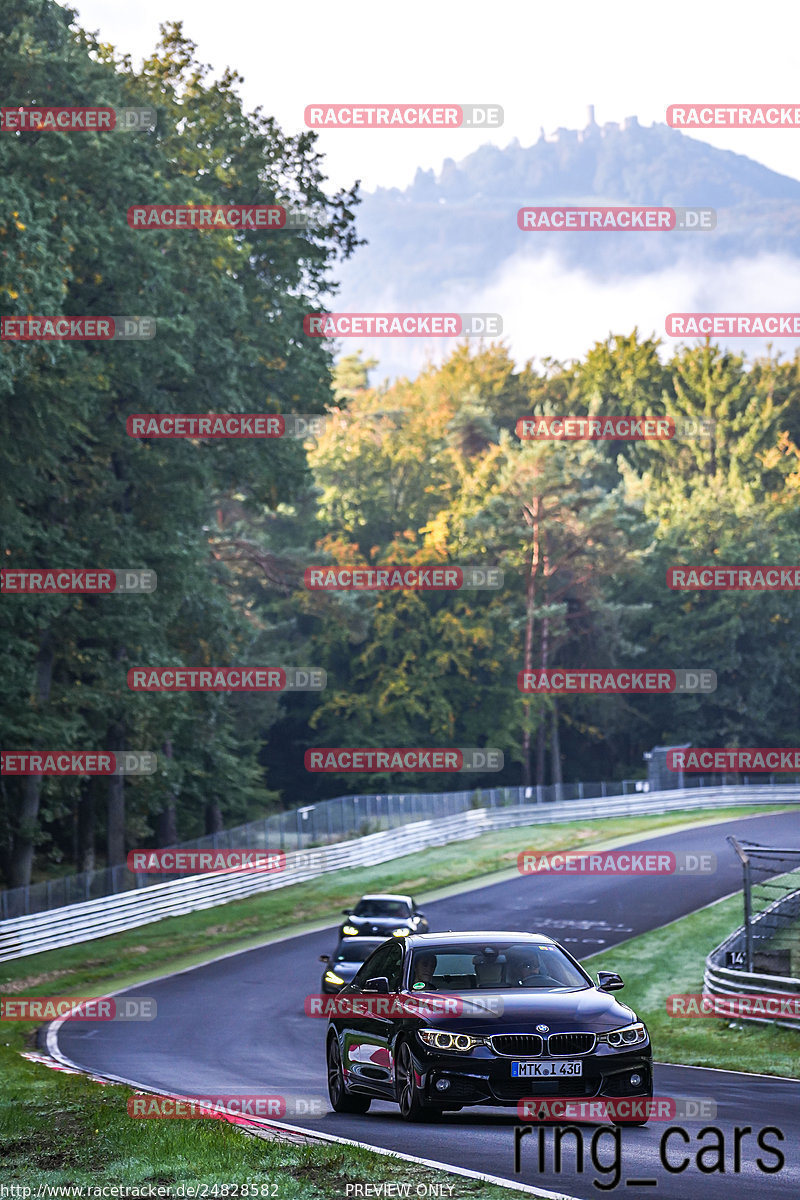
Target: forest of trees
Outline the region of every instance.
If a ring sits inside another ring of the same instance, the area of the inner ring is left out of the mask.
[[[10,0],[0,15],[5,103],[149,105],[159,113],[154,134],[27,133],[0,136],[0,314],[141,314],[158,318],[152,342],[0,342],[0,546],[3,567],[145,567],[157,571],[158,590],[147,596],[9,596],[0,599],[2,749],[148,749],[160,754],[157,774],[129,780],[70,777],[0,778],[0,862],[7,887],[58,871],[122,862],[129,846],[181,841],[279,809],[346,792],[425,791],[425,777],[406,775],[309,775],[302,756],[312,746],[495,746],[505,753],[505,769],[491,784],[630,777],[642,773],[642,752],[655,744],[796,746],[800,737],[800,618],[792,592],[670,592],[665,573],[672,564],[800,563],[800,359],[744,361],[707,343],[678,348],[666,359],[657,341],[633,331],[593,345],[578,363],[515,364],[504,344],[456,345],[444,363],[391,386],[369,387],[373,361],[354,354],[333,365],[333,346],[302,334],[302,314],[332,307],[337,264],[357,250],[357,187],[329,196],[313,132],[289,138],[268,116],[243,112],[235,73],[212,82],[179,26],[169,26],[142,70],[68,25],[69,15],[49,0]],[[523,665],[709,667],[718,674],[713,695],[524,697],[516,687]],[[456,563],[501,567],[506,585],[487,592],[310,592],[301,583],[306,565],[326,564]],[[146,412],[324,413],[332,417],[317,442],[135,439],[126,434],[126,416]],[[326,691],[291,695],[131,692],[125,678],[133,665],[201,667],[243,665],[318,666],[328,673]],[[131,231],[125,213],[133,203],[288,203],[326,214],[313,231]],[[525,414],[654,414],[714,424],[709,436],[645,442],[519,441],[515,423]],[[436,775],[432,789],[478,787],[489,778]]]

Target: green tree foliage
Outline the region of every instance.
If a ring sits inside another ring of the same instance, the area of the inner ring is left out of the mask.
[[[147,832],[151,816],[175,807],[184,835],[247,816],[252,804],[268,800],[253,731],[276,719],[273,698],[193,694],[135,694],[127,689],[126,672],[133,665],[233,665],[272,661],[279,648],[268,630],[250,620],[234,563],[220,561],[217,544],[229,541],[225,505],[274,507],[305,488],[306,464],[300,443],[142,441],[127,437],[124,419],[133,412],[321,411],[330,391],[330,349],[301,335],[303,312],[319,309],[331,261],[351,253],[353,192],[326,197],[312,133],[288,139],[270,118],[243,112],[232,72],[211,83],[178,26],[164,27],[162,43],[140,72],[70,25],[71,14],[51,2],[16,0],[3,9],[0,65],[6,105],[151,105],[159,116],[155,134],[21,132],[0,137],[0,171],[11,183],[0,206],[0,310],[4,314],[145,315],[157,317],[157,337],[148,343],[3,342],[0,366],[3,567],[146,566],[157,571],[160,586],[152,597],[5,597],[1,608],[6,694],[0,740],[5,748],[168,748],[160,775],[125,785],[62,779],[3,780],[6,873],[11,884],[28,882],[35,845],[92,862],[95,799],[106,788],[105,852],[108,862],[121,861],[127,840]],[[131,204],[162,203],[283,203],[317,211],[319,223],[308,230],[270,233],[131,230],[126,219]],[[168,810],[163,828],[176,824]]]

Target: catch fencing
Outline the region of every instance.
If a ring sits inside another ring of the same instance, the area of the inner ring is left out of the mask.
[[[800,849],[767,847],[729,837],[729,841],[742,864],[744,923],[711,953],[706,960],[703,991],[711,996],[758,995],[786,999],[800,1010]],[[784,1015],[777,1017],[740,1016],[736,1019],[779,1024],[791,1028],[800,1029],[800,1016]]]
[[[494,809],[529,804],[552,804],[648,793],[648,781],[621,780],[565,783],[545,786],[507,787],[440,793],[377,795],[347,795],[271,815],[259,820],[173,845],[169,849],[233,849],[294,851],[341,842],[428,819],[436,820],[478,808]],[[0,922],[121,893],[175,878],[171,876],[135,875],[123,863],[111,867],[67,875],[31,885],[0,891]],[[688,776],[685,786],[704,788],[726,781],[720,776]],[[777,787],[800,781],[784,777],[778,780]],[[749,779],[745,776],[736,783],[747,785]]]

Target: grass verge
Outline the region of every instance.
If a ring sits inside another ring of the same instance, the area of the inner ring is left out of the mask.
[[[742,897],[736,894],[659,929],[636,937],[582,961],[587,970],[616,970],[624,977],[626,987],[623,999],[648,1026],[656,1061],[794,1077],[800,1072],[800,1032],[771,1025],[758,1025],[733,1019],[668,1017],[665,1004],[669,995],[702,992],[704,961],[709,952],[742,923]]]
[[[345,1196],[347,1183],[410,1183],[412,1197],[418,1184],[444,1184],[439,1194],[458,1198],[487,1197],[491,1200],[508,1200],[517,1193],[509,1189],[351,1147],[313,1143],[299,1145],[248,1136],[240,1129],[220,1120],[132,1120],[125,1105],[132,1089],[115,1085],[101,1086],[81,1076],[56,1072],[5,1051],[2,1056],[2,1101],[0,1105],[0,1179],[5,1183],[31,1188],[35,1198],[38,1186],[125,1185],[133,1197],[135,1188],[170,1187],[175,1197],[179,1185],[206,1186],[209,1200],[226,1196],[241,1196],[315,1200],[320,1197]],[[509,1164],[513,1149],[509,1133]]]

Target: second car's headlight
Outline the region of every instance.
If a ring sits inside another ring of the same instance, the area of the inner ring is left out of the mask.
[[[407,926],[403,926],[397,928],[393,930],[393,936],[406,936],[411,933],[411,929]]]
[[[332,970],[326,970],[324,978],[325,982],[336,985],[343,985],[346,981],[340,977]]]
[[[597,1039],[599,1043],[605,1043],[616,1048],[639,1044],[647,1040],[647,1031],[644,1023],[638,1022],[604,1033],[599,1034]]]
[[[425,1028],[417,1030],[420,1040],[428,1047],[443,1050],[453,1050],[463,1052],[468,1052],[476,1046],[485,1044],[485,1039],[451,1031]]]
[[[359,933],[359,929],[353,925],[345,924],[342,928],[342,934],[346,936],[357,936]]]

